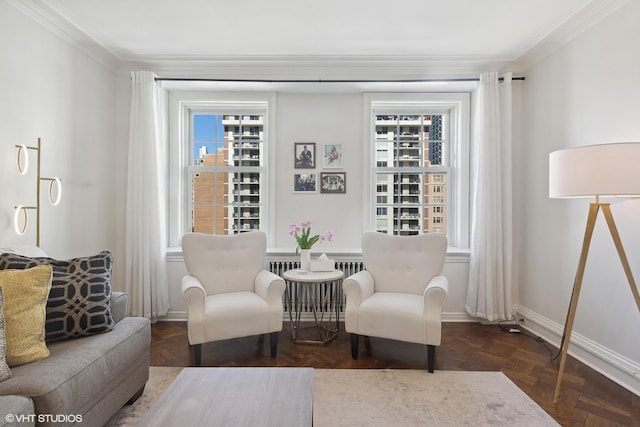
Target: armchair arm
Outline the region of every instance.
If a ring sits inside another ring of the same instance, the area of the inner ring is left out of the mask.
[[[188,275],[183,277],[182,282],[182,292],[184,300],[187,304],[188,316],[188,338],[190,344],[196,344],[205,342],[204,327],[204,313],[206,294],[205,289],[197,278],[193,276]]]
[[[206,294],[203,286],[197,278],[193,276],[188,275],[183,277],[182,282],[182,291],[183,297],[188,307],[189,317],[194,316],[203,317]]]
[[[360,304],[367,298],[373,294],[374,290],[374,279],[370,272],[363,270],[348,277],[343,283],[343,289],[346,297],[345,316],[345,330],[349,333],[358,333],[358,312]]]
[[[430,303],[437,304],[437,306],[441,306],[443,303],[448,293],[448,280],[443,276],[439,275],[432,278],[426,288],[424,292],[425,304]]]
[[[360,305],[362,301],[372,295],[374,291],[374,279],[370,272],[363,270],[348,277],[343,283],[343,289],[347,299],[347,307],[352,307],[354,308]]]
[[[277,305],[278,303],[282,304],[282,297],[286,286],[284,279],[272,272],[265,270],[261,270],[257,275],[255,281],[255,292],[264,299],[270,306]]]
[[[283,302],[283,296],[286,286],[284,279],[277,275],[267,270],[261,270],[257,275],[255,279],[255,293],[260,296],[267,302],[269,310],[269,322],[268,331],[275,332],[282,330],[284,309]]]
[[[425,320],[425,344],[439,345],[441,340],[442,305],[448,293],[448,280],[442,275],[433,277],[427,286],[424,292]]]

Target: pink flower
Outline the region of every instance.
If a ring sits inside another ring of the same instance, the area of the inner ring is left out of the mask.
[[[304,220],[300,224],[290,223],[289,226],[289,235],[295,238],[298,248],[305,249],[310,249],[316,242],[333,241],[335,237],[333,231],[327,230],[323,235],[311,235],[311,220]]]
[[[300,231],[301,229],[299,226],[293,223],[290,223],[289,228],[289,235],[292,236],[296,233]]]

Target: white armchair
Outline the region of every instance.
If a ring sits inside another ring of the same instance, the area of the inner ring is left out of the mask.
[[[264,232],[254,231],[232,235],[215,235],[199,233],[188,233],[183,236],[182,243],[183,254],[188,274],[182,281],[182,293],[188,307],[188,337],[190,345],[194,346],[194,365],[201,366],[201,344],[209,342],[262,334],[270,334],[271,357],[276,357],[278,334],[282,329],[283,317],[283,295],[285,288],[285,281],[277,275],[264,269],[266,249],[266,237]]]
[[[396,236],[373,232],[366,232],[362,238],[362,250],[365,269],[345,279],[343,286],[346,297],[345,320],[345,329],[351,336],[352,359],[358,359],[358,343],[360,335],[384,338],[427,345],[427,364],[429,372],[433,372],[435,363],[435,347],[441,344],[441,308],[448,291],[448,280],[441,275],[447,251],[447,241],[445,236],[439,233],[429,233],[411,236]]]

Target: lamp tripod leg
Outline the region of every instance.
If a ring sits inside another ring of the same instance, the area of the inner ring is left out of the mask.
[[[603,204],[602,209],[615,245],[625,273],[637,306],[640,312],[640,296],[629,265],[613,216],[609,204]]]
[[[600,207],[600,203],[592,203],[590,205],[580,258],[577,270],[570,302],[561,342],[561,359],[558,372],[558,376],[554,396],[554,404],[558,401],[560,386],[566,362],[567,354],[570,341],[570,337],[573,326],[581,286],[585,268],[586,261],[598,211]]]

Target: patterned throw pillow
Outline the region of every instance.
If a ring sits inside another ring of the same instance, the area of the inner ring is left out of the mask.
[[[3,311],[4,300],[2,288],[0,283],[0,381],[3,381],[11,377],[11,372],[9,367],[6,361],[6,344],[5,325],[5,321]]]
[[[33,267],[37,265],[50,265],[53,269],[53,281],[46,308],[46,341],[51,342],[71,338],[92,335],[112,330],[115,323],[111,313],[111,282],[113,257],[110,251],[104,251],[94,256],[77,258],[66,260],[57,260],[46,257],[36,257],[32,258],[19,255],[6,253],[0,255],[0,270],[7,269],[24,269]]]

